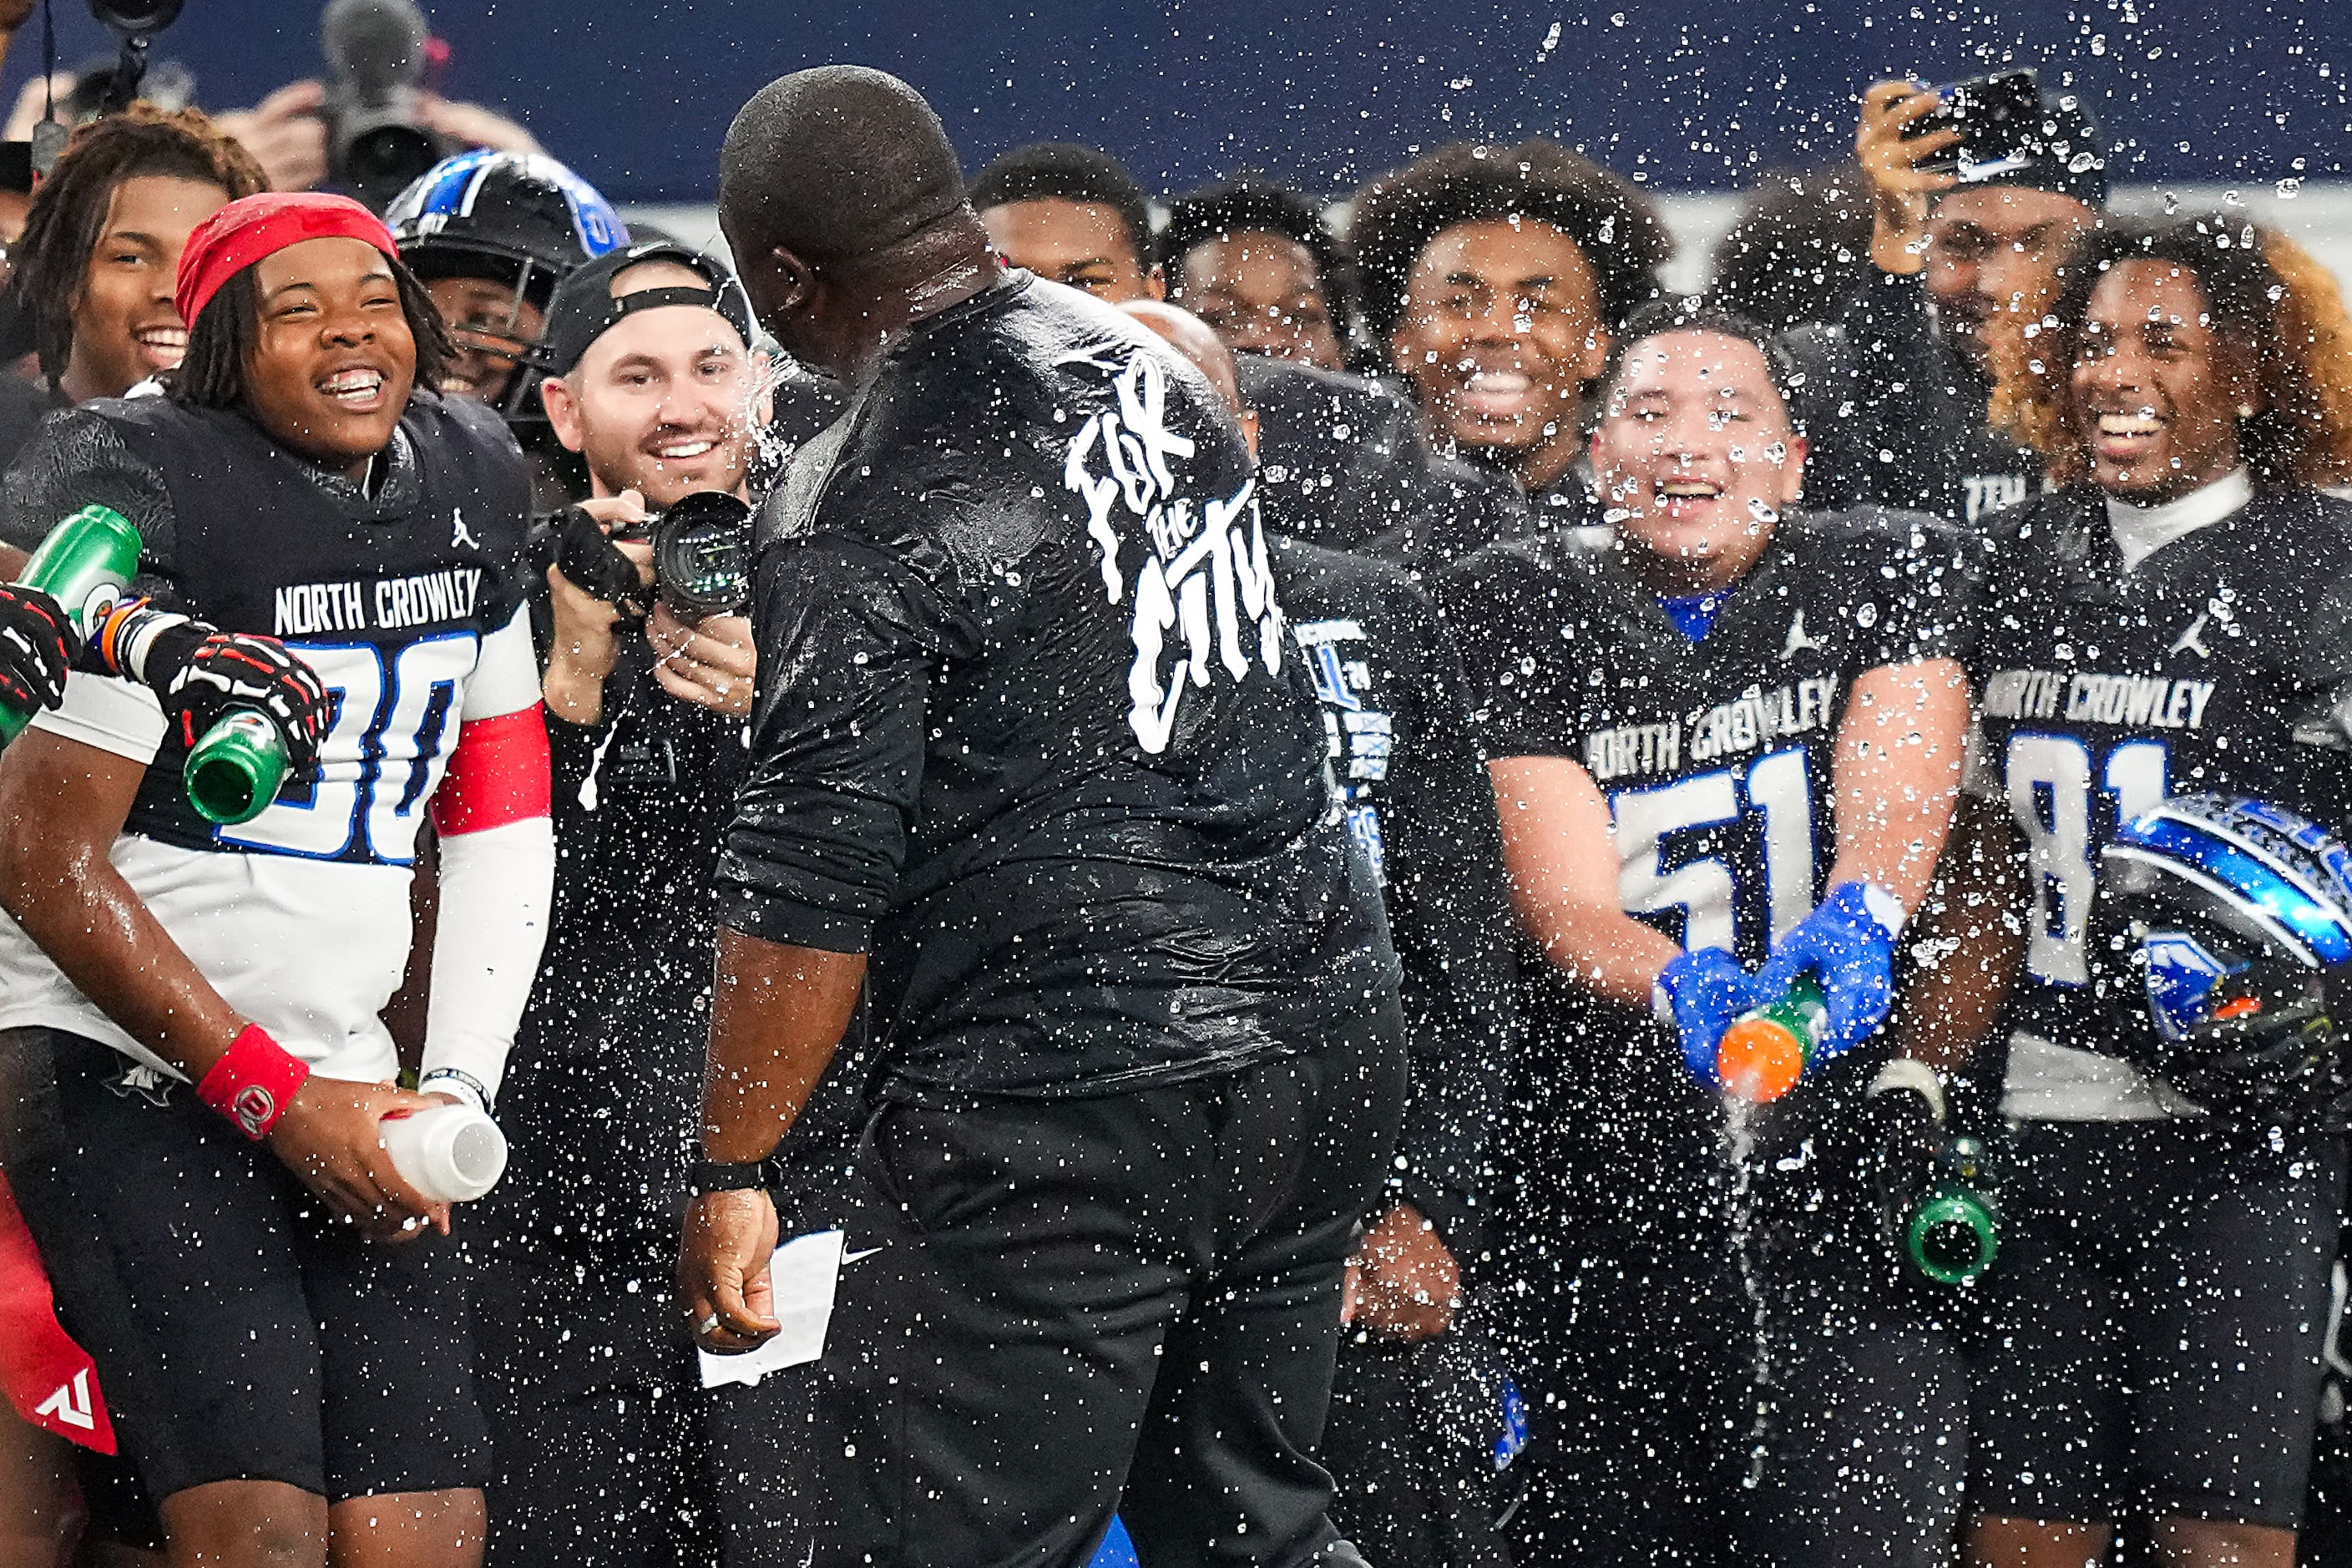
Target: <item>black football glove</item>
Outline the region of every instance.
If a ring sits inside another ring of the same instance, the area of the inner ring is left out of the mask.
[[[2159,1074],[2185,1095],[2220,1116],[2254,1127],[2346,1129],[2352,1126],[2352,1066],[2347,1066],[2345,1033],[2333,1020],[2341,1012],[2352,1025],[2352,965],[2315,972],[2291,961],[2263,959],[2216,980],[2205,1004],[2205,1020],[2182,1039],[2160,1046],[2155,1064]]]
[[[0,702],[26,719],[42,709],[55,709],[62,704],[72,649],[69,623],[58,601],[43,591],[21,584],[0,584]]]
[[[145,637],[135,674],[157,694],[173,733],[190,747],[231,708],[248,707],[266,714],[277,727],[288,752],[289,780],[310,778],[331,714],[330,701],[315,672],[275,638],[251,634],[218,631],[200,622],[179,619]]]

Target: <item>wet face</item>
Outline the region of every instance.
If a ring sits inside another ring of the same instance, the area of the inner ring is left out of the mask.
[[[313,461],[362,479],[370,459],[390,442],[414,384],[415,350],[388,259],[363,241],[335,236],[304,241],[266,257],[252,268],[258,299],[258,332],[245,369],[247,399],[260,426],[284,445]]]
[[[207,181],[150,175],[126,179],[114,188],[100,238],[90,255],[72,315],[73,343],[63,380],[67,393],[77,399],[120,395],[137,382],[178,365],[185,353],[187,333],[172,298],[180,258],[191,232],[229,201],[227,191]]]
[[[1201,317],[1230,349],[1296,359],[1330,370],[1343,368],[1342,349],[1312,251],[1289,236],[1250,230],[1203,242],[1185,253],[1176,301]]]
[[[2070,422],[2090,458],[2093,480],[2109,494],[2139,503],[2174,500],[2229,473],[2240,464],[2240,408],[2260,409],[2248,353],[2212,329],[2203,290],[2193,274],[2165,260],[2131,260],[2112,267],[2091,295],[2068,387]]]
[[[516,369],[516,362],[499,350],[511,345],[500,340],[537,341],[545,324],[542,311],[520,297],[510,284],[487,279],[442,278],[426,280],[425,287],[449,334],[456,352],[449,357],[441,392],[494,402],[504,395]]]
[[[1929,225],[1924,283],[1954,344],[1972,357],[1981,357],[1983,332],[2002,315],[2039,321],[2056,295],[2060,266],[2077,240],[2097,220],[2095,209],[2071,196],[2023,187],[1993,186],[1952,191],[1940,198]]]
[[[690,492],[740,489],[755,452],[754,432],[769,419],[761,362],[749,351],[736,329],[716,311],[691,304],[646,310],[626,316],[595,340],[571,374],[543,383],[541,395],[561,444],[584,457],[600,496],[635,488],[652,509],[665,509]],[[678,264],[656,262],[626,269],[614,279],[615,298],[654,288],[709,288],[704,276]]]
[[[1535,219],[1462,224],[1441,233],[1424,248],[1410,277],[1403,317],[1391,339],[1394,363],[1417,391],[1429,433],[1442,442],[1500,454],[1530,484],[1550,483],[1569,468],[1577,451],[1579,417],[1586,387],[1601,374],[1610,353],[1596,278],[1580,246],[1559,227]]]
[[[1147,271],[1139,262],[1126,223],[1117,208],[1098,204],[1045,198],[1002,204],[981,211],[980,216],[993,247],[1008,263],[1054,281],[1082,289],[1111,302],[1160,297],[1162,290],[1157,268]]]
[[[1801,491],[1804,441],[1792,433],[1789,413],[1760,349],[1741,338],[1697,331],[1658,333],[1631,346],[1610,392],[1591,451],[1610,518],[1638,576],[1663,593],[1706,593],[1737,582],[1762,554],[1780,510],[1796,500]]]

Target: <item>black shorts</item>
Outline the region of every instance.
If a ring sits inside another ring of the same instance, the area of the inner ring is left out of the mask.
[[[992,1101],[961,1112],[888,1104],[866,1126],[848,1200],[845,1260],[820,1364],[803,1502],[815,1541],[793,1561],[825,1564],[1086,1561],[1117,1509],[1145,1560],[1294,1568],[1333,1551],[1329,1478],[1313,1458],[1330,1397],[1343,1264],[1395,1147],[1406,1063],[1393,1002],[1313,1051],[1262,1061],[1229,1075],[1099,1098]]]
[[[2293,1530],[2302,1515],[2322,1378],[2320,1356],[2347,1168],[2341,1136],[2305,1133],[2275,1145],[2198,1121],[2020,1124],[2001,1189],[2001,1255],[1990,1279],[1991,1322],[1977,1354],[1969,1499],[1979,1513],[2053,1521],[2104,1522],[2137,1511]]]
[[[26,1028],[0,1032],[10,1098],[0,1159],[50,1274],[61,1323],[94,1357],[120,1438],[152,1499],[231,1479],[278,1480],[328,1499],[479,1487],[488,1477],[488,1439],[473,1388],[471,1336],[455,1245],[435,1233],[399,1246],[373,1245],[334,1220],[266,1147],[252,1143],[194,1098],[192,1088],[142,1068],[105,1046],[58,1030]]]

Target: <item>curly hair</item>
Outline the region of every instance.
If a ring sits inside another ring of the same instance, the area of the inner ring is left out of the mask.
[[[1656,271],[1675,252],[1671,235],[1652,204],[1627,183],[1576,152],[1548,139],[1535,138],[1507,148],[1455,142],[1366,186],[1356,200],[1349,229],[1360,279],[1362,311],[1367,326],[1384,342],[1402,320],[1410,276],[1428,245],[1445,230],[1470,223],[1526,218],[1549,223],[1574,240],[1594,270],[1603,318],[1613,327],[1660,292]]]
[[[1323,222],[1322,203],[1295,188],[1262,179],[1244,178],[1199,188],[1171,200],[1159,242],[1171,290],[1182,287],[1181,270],[1187,253],[1203,243],[1249,232],[1274,234],[1294,240],[1308,251],[1335,323],[1343,332],[1353,309],[1356,293],[1355,262],[1348,247]]]
[[[2203,293],[2213,331],[2251,360],[2261,397],[2261,411],[2240,423],[2241,451],[2259,485],[2335,485],[2352,479],[2352,322],[2334,278],[2295,242],[2243,218],[2217,214],[2150,222],[2114,220],[2085,237],[2065,265],[2061,290],[2040,328],[2001,332],[1987,342],[1995,380],[1990,408],[1993,424],[2046,458],[2052,480],[2063,486],[2083,481],[2089,470],[2083,445],[2068,418],[2069,385],[2092,293],[2108,270],[2126,261],[2168,261],[2193,278]]]
[[[254,156],[198,110],[168,112],[143,101],[77,129],[51,174],[40,184],[29,206],[22,238],[10,249],[15,266],[4,297],[28,325],[42,374],[53,385],[62,375],[71,353],[74,312],[82,299],[91,256],[102,237],[117,188],[131,179],[152,176],[185,179],[218,185],[231,200],[268,190],[268,181]]]

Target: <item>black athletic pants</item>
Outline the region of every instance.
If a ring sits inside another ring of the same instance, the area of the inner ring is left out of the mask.
[[[1874,1064],[1848,1057],[1759,1117],[1744,1194],[1727,1158],[1720,1101],[1689,1083],[1672,1039],[1646,1021],[1627,1021],[1622,1040],[1597,1028],[1562,1070],[1598,1059],[1616,1076],[1575,1102],[1545,1104],[1538,1150],[1520,1155],[1535,1197],[1511,1217],[1507,1274],[1525,1287],[1506,1349],[1532,1407],[1538,1437],[1523,1458],[1531,1489],[1510,1525],[1514,1561],[1664,1568],[1943,1568],[1961,1515],[1968,1443],[1968,1373],[1950,1323],[1966,1303],[1904,1279],[1880,1231],[1859,1100]]]
[[[2295,1529],[2304,1505],[2322,1386],[2321,1355],[2347,1164],[2344,1136],[2313,1132],[2267,1137],[2200,1120],[2020,1123],[2002,1193],[2002,1258],[1990,1281],[1993,1323],[1979,1356],[1971,1508],[1993,1515],[2099,1522],[2137,1511]]]
[[[1339,1286],[1355,1226],[1372,1198],[1396,1144],[1406,1062],[1393,1004],[1312,1049],[1212,1079],[1103,1098],[990,1102],[954,1112],[887,1103],[870,1121],[859,1145],[840,1282],[816,1387],[817,1415],[801,1500],[816,1565],[1083,1564],[1118,1511],[1152,1564],[1303,1564],[1332,1547],[1329,1479],[1311,1456],[1324,1425],[1339,1331]]]

